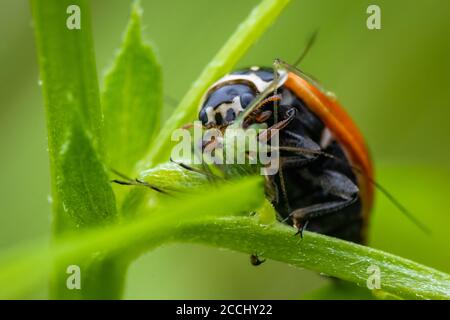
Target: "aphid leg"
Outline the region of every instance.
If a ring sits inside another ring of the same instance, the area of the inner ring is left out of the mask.
[[[294,226],[298,229],[298,233],[302,237],[309,221],[322,216],[332,215],[349,206],[358,200],[359,190],[357,186],[346,176],[338,172],[329,170],[325,170],[323,174],[315,178],[318,184],[322,186],[324,192],[335,198],[339,198],[339,200],[334,200],[305,207],[296,209],[290,213],[287,219],[291,216]]]

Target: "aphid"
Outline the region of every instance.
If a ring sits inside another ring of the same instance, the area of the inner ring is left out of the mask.
[[[305,229],[364,244],[374,191],[372,162],[364,140],[358,128],[344,110],[333,97],[324,92],[314,81],[290,65],[277,60],[274,64],[274,68],[254,67],[233,72],[218,80],[206,93],[199,112],[199,119],[205,127],[226,127],[242,117],[244,127],[256,123],[263,123],[269,128],[279,128],[280,169],[277,175],[268,177],[266,189],[271,196],[271,200],[282,220],[286,221],[290,220],[300,233]]]

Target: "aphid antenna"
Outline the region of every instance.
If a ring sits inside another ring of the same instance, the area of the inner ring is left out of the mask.
[[[109,171],[118,176],[123,180],[114,179],[110,181],[121,185],[135,186],[146,187],[163,194],[168,195],[172,195],[158,187],[136,178],[137,179],[133,179],[113,168],[109,168]]]
[[[210,173],[206,171],[203,171],[194,167],[188,165],[182,162],[175,161],[171,156],[169,161],[178,165],[182,168],[189,171],[204,175],[204,176],[208,177],[213,178],[213,175]]]

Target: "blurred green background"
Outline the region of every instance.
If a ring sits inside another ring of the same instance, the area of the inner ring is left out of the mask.
[[[431,237],[425,236],[392,206],[382,195],[378,195],[370,233],[370,245],[417,261],[450,273],[450,211],[448,207],[450,165],[450,0],[387,1],[329,0],[294,0],[277,22],[247,54],[239,65],[269,65],[277,56],[291,62],[299,55],[309,35],[316,29],[320,29],[318,40],[301,67],[321,80],[326,87],[334,91],[365,134],[372,151],[379,182],[385,186],[434,231]],[[30,12],[27,1],[3,0],[0,12],[0,155],[0,250],[40,237],[49,237],[51,220],[49,200],[49,176],[44,113]],[[177,245],[160,248],[140,258],[130,267],[126,289],[126,298],[295,298],[324,284],[325,280],[316,274],[271,261],[257,268],[251,266],[246,255],[194,245]],[[169,0],[165,1],[141,0],[144,11],[145,37],[154,45],[164,69],[165,93],[179,99],[230,34],[258,1]],[[98,72],[100,76],[111,63],[126,25],[131,1],[119,0],[92,0],[92,15]],[[366,8],[371,4],[378,4],[382,11],[382,30],[371,31],[366,28]],[[38,288],[28,296],[44,298],[47,288]],[[174,107],[167,105],[165,118]]]

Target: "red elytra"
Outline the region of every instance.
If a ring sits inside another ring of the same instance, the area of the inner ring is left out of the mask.
[[[359,129],[351,118],[338,101],[328,96],[315,86],[295,73],[289,72],[286,81],[284,85],[302,99],[311,111],[319,117],[333,134],[336,139],[344,148],[353,166],[360,169],[361,173],[357,174],[363,205],[363,210],[364,226],[363,234],[366,235],[369,216],[373,204],[374,194],[374,185],[373,183],[374,171],[369,151],[365,141]]]

